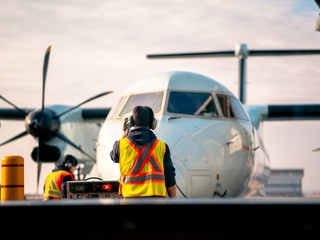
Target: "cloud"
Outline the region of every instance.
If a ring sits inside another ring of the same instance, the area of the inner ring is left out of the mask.
[[[234,58],[218,58],[155,60],[146,60],[146,54],[151,53],[232,50],[237,43],[246,43],[249,49],[319,48],[320,33],[313,31],[319,10],[314,1],[296,0],[280,0],[263,1],[255,0],[227,1],[197,0],[193,1],[177,0],[115,0],[111,1],[87,0],[30,1],[13,0],[2,2],[0,10],[0,27],[1,31],[0,42],[0,76],[1,94],[20,107],[39,107],[41,99],[42,69],[44,54],[47,47],[52,46],[47,79],[46,96],[46,104],[58,103],[76,104],[102,91],[114,90],[115,94],[108,96],[108,102],[112,102],[123,87],[133,82],[160,72],[170,70],[185,70],[198,72],[207,75],[224,84],[238,96],[238,60]],[[248,98],[249,103],[320,102],[319,66],[319,56],[307,57],[281,57],[249,58],[247,62]],[[105,106],[105,100],[90,103]],[[0,102],[0,107],[8,107],[5,103]],[[17,133],[17,129],[12,129],[12,135]]]

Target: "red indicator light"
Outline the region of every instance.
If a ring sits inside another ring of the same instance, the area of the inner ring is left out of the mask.
[[[113,185],[109,183],[106,183],[102,185],[102,190],[109,191],[111,191],[113,187]]]

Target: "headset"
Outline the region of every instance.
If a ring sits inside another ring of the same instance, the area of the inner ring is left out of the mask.
[[[151,116],[151,119],[148,126],[150,129],[155,130],[157,126],[157,119],[153,116],[155,115],[151,112],[148,112],[150,118]],[[129,129],[135,125],[135,121],[133,117],[133,115],[129,116],[131,117],[125,119],[125,124],[128,129]],[[148,108],[144,108],[148,111],[149,111]],[[152,113],[152,117],[151,115]]]
[[[65,160],[64,167],[68,168],[72,168],[70,167],[78,165],[78,162],[76,158],[75,157],[70,155],[66,155]]]

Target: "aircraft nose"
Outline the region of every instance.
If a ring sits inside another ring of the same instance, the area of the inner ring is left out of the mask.
[[[207,142],[207,147],[203,147],[203,142],[201,146],[196,137],[192,137],[186,134],[178,143],[173,146],[171,150],[172,158],[174,165],[176,169],[176,178],[178,189],[182,195],[187,195],[190,197],[204,196],[208,197],[212,197],[215,184],[215,180],[213,176],[215,175],[219,168],[219,159],[218,155],[221,154],[218,149],[216,145],[213,141]],[[214,154],[219,154],[215,157]]]

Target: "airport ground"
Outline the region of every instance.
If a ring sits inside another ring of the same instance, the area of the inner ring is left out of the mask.
[[[219,237],[223,239],[249,239],[293,237],[301,239],[320,239],[320,199],[315,197],[291,198],[276,198],[256,197],[258,198],[234,199],[104,199],[100,198],[92,199],[69,199],[44,202],[40,199],[27,199],[23,201],[2,201],[0,205],[1,218],[9,220],[1,223],[1,229],[19,229],[18,233],[23,233],[24,237],[34,237],[38,235],[32,229],[39,231],[43,229],[45,233],[58,233],[62,238],[77,239],[150,239],[154,240],[161,239],[213,239]],[[15,217],[15,221],[8,221]],[[33,219],[28,223],[28,219]]]

